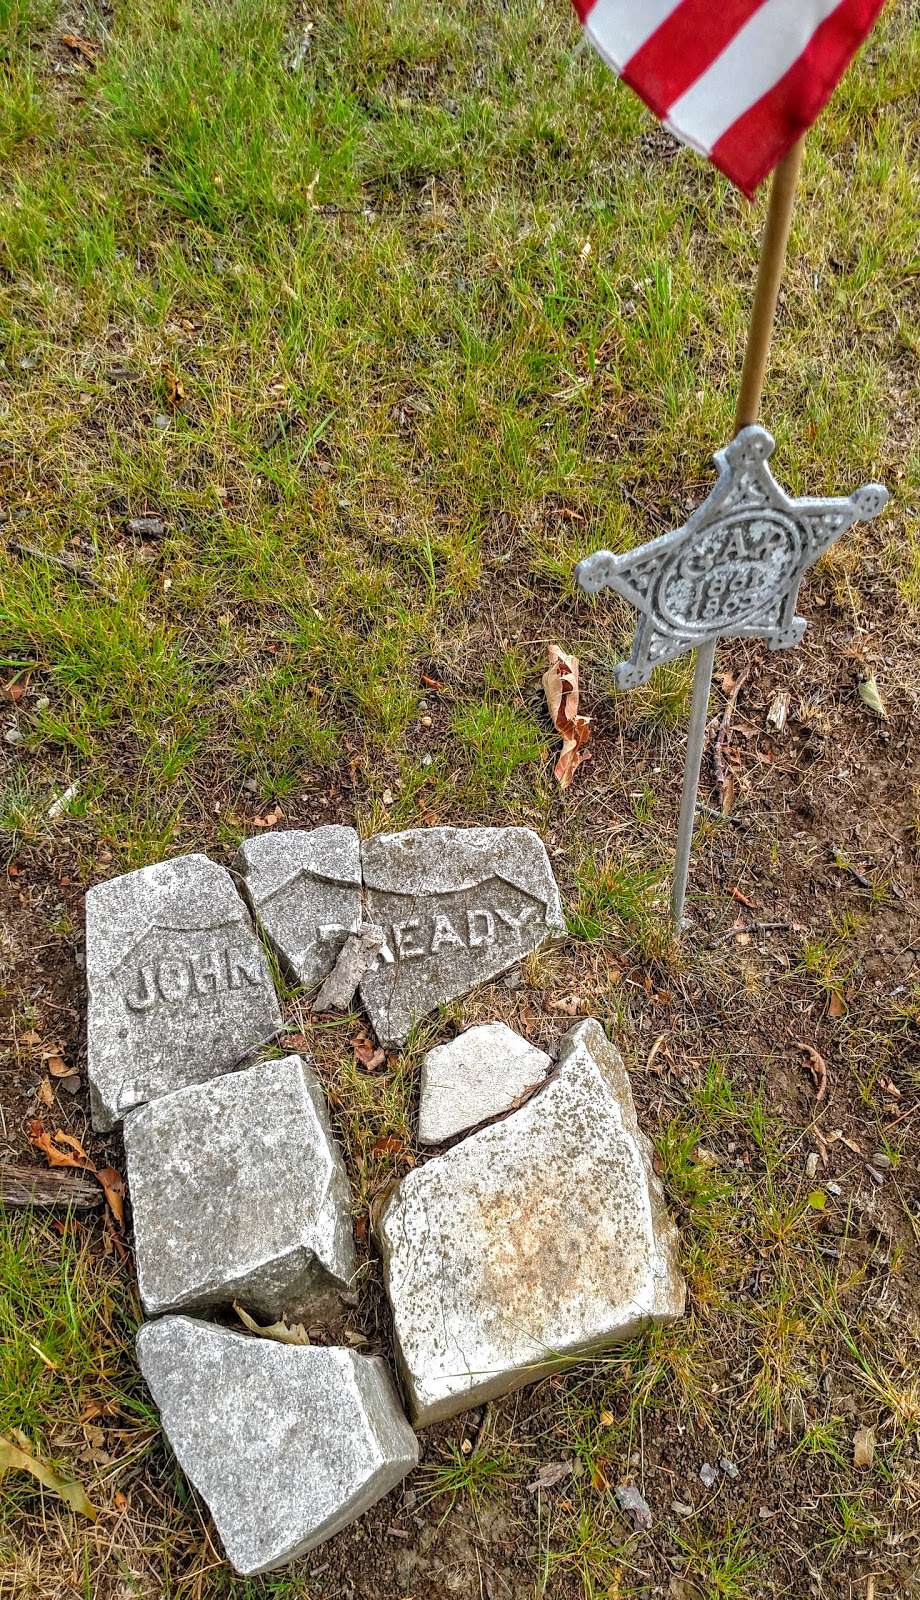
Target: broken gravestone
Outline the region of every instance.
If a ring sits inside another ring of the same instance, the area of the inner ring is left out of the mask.
[[[418,1463],[418,1444],[404,1417],[384,1361],[340,1348],[288,1345],[177,1316],[142,1325],[136,1340],[140,1367],[161,1414],[163,1428],[182,1469],[206,1501],[231,1564],[244,1577],[275,1570],[311,1550],[369,1509]]]
[[[470,1028],[450,1041],[429,1051],[422,1061],[419,1121],[419,1141],[423,1144],[438,1144],[509,1110],[544,1080],[552,1064],[551,1057],[499,1021]]]
[[[145,1311],[151,1315],[177,1309],[202,1309],[238,1301],[269,1320],[287,1311],[304,1316],[335,1304],[335,1294],[348,1292],[355,1269],[349,1185],[342,1159],[332,1136],[322,1088],[311,1067],[297,1055],[260,1064],[166,1096],[128,1115],[124,1130],[140,1292]]]
[[[564,1038],[556,1071],[525,1106],[406,1175],[384,1206],[376,1227],[410,1412],[417,1425],[426,1425],[528,1383],[566,1360],[626,1341],[650,1322],[668,1322],[682,1314],[686,1292],[677,1264],[677,1233],[667,1214],[647,1139],[639,1132],[631,1091],[621,1058],[595,1020],[578,1024]]]
[[[358,930],[361,920],[361,878],[359,837],[354,829],[341,826],[328,826],[309,831],[298,830],[268,833],[242,842],[235,865],[252,909],[287,974],[304,986],[313,986],[330,971],[348,935]]]
[[[264,954],[241,899],[228,873],[202,855],[192,855],[150,866],[92,887],[86,895],[86,961],[88,996],[88,1069],[94,1127],[103,1132],[114,1127],[128,1110],[189,1084],[215,1077],[272,1037],[281,1025],[280,1012]]]
[[[375,967],[363,979],[360,992],[378,1037],[385,1044],[403,1043],[414,1023],[433,1010],[499,974],[551,938],[564,936],[565,927],[559,895],[543,842],[527,828],[434,828],[374,837],[361,845],[365,918],[383,929],[386,940]]]

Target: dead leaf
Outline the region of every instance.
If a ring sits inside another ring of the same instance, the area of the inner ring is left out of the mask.
[[[575,1016],[581,1014],[582,1002],[579,996],[568,996],[549,1001],[548,1005],[550,1010],[559,1011],[566,1015]]]
[[[253,826],[260,828],[270,828],[275,826],[284,819],[284,813],[280,805],[277,805],[262,816],[257,816],[252,819]]]
[[[732,898],[746,907],[751,910],[755,910],[759,909],[756,903],[744,893],[736,886],[732,886],[729,891]]]
[[[43,1077],[39,1085],[37,1093],[38,1097],[46,1107],[50,1108],[54,1106],[55,1102],[54,1092],[51,1085],[50,1081],[47,1077]]]
[[[181,380],[171,367],[166,367],[164,371],[165,393],[166,404],[174,410],[180,406],[185,397],[185,390]]]
[[[853,1455],[854,1467],[858,1469],[867,1469],[872,1467],[874,1459],[876,1438],[874,1427],[860,1426],[855,1432],[853,1444]]]
[[[234,1302],[234,1310],[247,1329],[256,1335],[291,1345],[310,1345],[311,1341],[304,1325],[300,1323],[289,1325],[281,1321],[266,1325],[259,1325],[240,1304]]]
[[[102,1186],[106,1201],[119,1227],[124,1227],[124,1208],[125,1182],[122,1176],[113,1167],[107,1166],[99,1169],[94,1169],[95,1175]]]
[[[360,1035],[351,1042],[356,1060],[367,1070],[373,1073],[386,1065],[386,1053],[384,1049],[375,1045],[374,1041],[370,1039],[365,1035]]]
[[[827,1009],[828,1016],[834,1019],[838,1019],[846,1013],[846,1003],[842,994],[837,990],[832,990],[830,994]]]
[[[377,1140],[370,1150],[371,1157],[378,1158],[387,1155],[399,1156],[408,1154],[407,1147],[403,1141],[394,1135],[390,1135]]]
[[[804,1055],[808,1069],[812,1076],[817,1091],[815,1099],[815,1106],[821,1102],[827,1091],[827,1067],[823,1057],[812,1045],[796,1040],[796,1048]]]
[[[562,749],[554,769],[554,775],[563,791],[570,787],[577,769],[590,755],[584,748],[591,737],[590,719],[579,714],[579,665],[577,657],[565,653],[556,644],[549,644],[547,653],[549,664],[542,680],[547,706],[555,728],[563,738]]]
[[[57,1078],[69,1076],[72,1070],[62,1055],[58,1053],[54,1053],[47,1058],[45,1064],[47,1069],[51,1076]]]
[[[0,1477],[6,1470],[19,1470],[29,1473],[45,1487],[59,1496],[77,1513],[95,1521],[98,1512],[79,1483],[62,1479],[51,1466],[35,1457],[31,1452],[14,1444],[11,1440],[0,1435]]]
[[[98,47],[91,41],[81,36],[71,32],[65,32],[60,35],[60,42],[74,53],[79,55],[90,63],[94,63],[98,52]]]
[[[52,1137],[39,1119],[33,1119],[26,1125],[30,1142],[44,1154],[52,1167],[60,1166],[93,1169],[84,1149],[76,1138],[58,1129]],[[64,1145],[64,1150],[58,1147]]]
[[[554,1487],[572,1475],[574,1468],[572,1461],[563,1461],[544,1464],[539,1470],[535,1479],[527,1485],[528,1492],[533,1492]]]
[[[874,675],[868,678],[859,680],[857,687],[858,693],[862,701],[881,718],[887,718],[887,711],[879,691],[876,679]]]
[[[421,681],[424,686],[440,691],[446,690],[447,685],[435,678],[422,673]]]
[[[77,1138],[59,1129],[52,1135],[45,1128],[40,1119],[31,1119],[27,1125],[27,1132],[31,1143],[44,1154],[51,1167],[70,1167],[88,1171],[99,1181],[111,1214],[120,1229],[124,1223],[124,1210],[123,1199],[125,1191],[124,1179],[113,1167],[97,1168]]]

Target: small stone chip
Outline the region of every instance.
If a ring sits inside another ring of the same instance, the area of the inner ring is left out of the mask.
[[[553,1064],[551,1058],[500,1021],[474,1026],[447,1043],[429,1051],[422,1062],[419,1125],[419,1139],[422,1144],[438,1144],[503,1113],[542,1082]]]
[[[556,1071],[526,1105],[406,1175],[386,1202],[376,1226],[410,1412],[422,1426],[533,1381],[567,1357],[599,1351],[631,1338],[650,1322],[671,1322],[684,1310],[685,1290],[676,1261],[676,1231],[666,1212],[649,1145],[639,1129],[623,1061],[595,1020],[575,1026],[563,1041]]]
[[[361,849],[366,920],[382,926],[387,940],[379,961],[362,982],[361,995],[379,1039],[385,1044],[403,1043],[416,1021],[479,984],[496,977],[551,938],[563,937],[566,930],[558,891],[543,843],[532,830],[521,828],[471,828],[434,827],[375,837],[364,842]]]
[[[418,1462],[418,1444],[406,1421],[384,1361],[341,1348],[286,1345],[267,1338],[255,1338],[182,1316],[170,1316],[142,1326],[137,1337],[138,1360],[161,1416],[162,1427],[183,1470],[206,1501],[231,1564],[244,1577],[280,1569],[343,1529],[395,1487]]]
[[[187,1085],[208,1080],[234,1066],[278,1031],[282,1020],[265,957],[246,910],[228,872],[201,855],[190,855],[149,867],[93,886],[86,895],[86,963],[88,994],[88,1071],[94,1127],[103,1132],[115,1126],[127,1111]]]
[[[329,826],[309,831],[301,830],[270,832],[242,842],[235,865],[243,883],[245,893],[263,931],[271,943],[288,975],[306,987],[319,982],[333,967],[347,936],[357,930],[361,922],[361,877],[359,837],[353,828]]]
[[[126,1119],[124,1132],[141,1300],[148,1315],[179,1309],[203,1309],[237,1301],[269,1321],[287,1311],[301,1318],[349,1289],[355,1268],[349,1186],[342,1159],[331,1133],[323,1091],[313,1069],[298,1056],[288,1056],[176,1092],[134,1112]]]

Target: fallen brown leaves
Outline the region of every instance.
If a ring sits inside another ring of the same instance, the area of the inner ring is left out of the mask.
[[[125,1183],[123,1177],[111,1166],[97,1167],[76,1137],[58,1129],[53,1135],[46,1130],[40,1119],[33,1119],[26,1125],[30,1142],[45,1155],[50,1167],[70,1167],[88,1171],[100,1182],[108,1207],[119,1230],[124,1227],[124,1207]]]
[[[817,1091],[815,1099],[816,1106],[823,1100],[827,1091],[827,1069],[826,1062],[814,1046],[798,1040],[795,1047],[801,1052],[805,1059],[805,1063],[811,1075]]]
[[[542,680],[547,705],[553,724],[562,737],[562,748],[553,773],[563,790],[570,787],[577,769],[591,755],[585,748],[591,736],[590,719],[579,714],[579,664],[577,658],[564,652],[555,644],[550,644],[547,652],[549,664]]]

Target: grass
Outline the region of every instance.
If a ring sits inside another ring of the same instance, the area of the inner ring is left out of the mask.
[[[750,1598],[822,1581],[828,1595],[865,1592],[866,1567],[900,1593],[917,1510],[916,980],[906,974],[918,805],[906,754],[916,713],[918,553],[916,150],[920,28],[908,7],[892,7],[810,138],[767,390],[777,473],[793,492],[830,493],[884,476],[896,492],[884,522],[846,537],[802,590],[810,631],[794,658],[726,645],[725,665],[750,667],[733,726],[742,784],[730,815],[700,814],[689,905],[698,933],[676,948],[665,912],[692,667],[675,661],[630,698],[610,693],[610,670],[628,649],[634,617],[619,599],[574,595],[573,563],[592,548],[623,550],[678,523],[711,485],[710,453],[730,435],[762,214],[663,133],[577,40],[568,7],[539,0],[451,7],[404,0],[342,0],[314,14],[286,0],[146,0],[61,12],[47,0],[0,0],[0,724],[0,824],[9,928],[0,930],[0,1031],[14,1067],[1,1087],[8,1147],[22,1155],[28,1085],[42,1076],[23,1036],[82,1038],[75,956],[82,888],[99,877],[201,847],[224,859],[277,808],[281,827],[354,820],[362,832],[443,822],[529,824],[546,838],[569,912],[565,950],[526,962],[520,991],[499,985],[423,1025],[408,1049],[368,1074],[351,1046],[361,1018],[317,1024],[298,990],[283,989],[286,1025],[316,1059],[348,1158],[363,1251],[374,1203],[413,1163],[418,1062],[445,1027],[501,1016],[550,1049],[575,1016],[597,1013],[616,1028],[680,1237],[690,1302],[684,1320],[497,1406],[492,1427],[465,1453],[466,1421],[432,1439],[424,1468],[434,1554],[406,1520],[417,1569],[396,1569],[393,1505],[330,1550],[343,1567],[235,1582],[222,1566],[203,1512],[160,1442],[131,1358],[133,1282],[97,1227],[4,1221],[0,1235],[0,1419],[100,1501],[100,1522],[86,1529],[26,1478],[6,1476],[0,1524],[0,1600],[103,1592],[186,1600],[326,1600],[369,1571],[383,1600],[459,1575],[471,1594],[482,1584],[453,1541],[464,1528],[503,1588],[566,1600],[662,1593]],[[578,653],[594,758],[561,795],[539,681],[548,641]],[[638,1531],[617,1507],[616,1487],[635,1481],[653,1504],[653,1528]],[[364,1332],[387,1349],[389,1331],[369,1261]],[[852,1467],[856,1418],[879,1432],[872,1474]],[[854,688],[869,664],[890,716],[869,721]],[[792,695],[788,735],[766,735],[765,712],[779,687]],[[700,1463],[738,1458],[744,1476],[702,1490]],[[829,1091],[819,1105],[798,1042],[826,1057]],[[82,1101],[49,1112],[88,1140]],[[554,1461],[573,1469],[547,1492],[527,1488]],[[864,1169],[874,1150],[893,1163],[877,1193]],[[131,529],[144,514],[163,519],[155,536]]]

